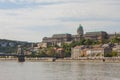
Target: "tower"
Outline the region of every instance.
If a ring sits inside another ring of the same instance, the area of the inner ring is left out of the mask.
[[[20,55],[24,55],[24,53],[23,49],[21,45],[18,45],[18,47],[17,54]]]
[[[77,30],[77,34],[80,36],[83,36],[84,33],[82,25],[80,24]]]
[[[18,61],[20,62],[24,62],[25,60],[24,52],[22,46],[18,45],[17,56],[18,54],[17,58],[18,56]]]

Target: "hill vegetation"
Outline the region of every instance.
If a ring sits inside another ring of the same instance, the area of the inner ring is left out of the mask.
[[[20,41],[10,40],[4,39],[0,39],[0,53],[16,53],[17,49],[18,44],[19,45],[23,45],[25,47],[30,47],[32,43]]]

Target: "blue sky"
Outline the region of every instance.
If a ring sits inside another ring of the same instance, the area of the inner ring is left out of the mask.
[[[85,32],[96,31],[106,31],[109,33],[116,33],[114,32],[120,33],[120,0],[0,0],[0,38],[3,39],[7,39],[18,40],[27,41],[38,42],[42,41],[42,38],[46,36],[49,37],[56,33],[58,34],[61,33],[67,33],[76,34],[76,30],[80,23],[81,24],[82,24],[84,28]]]

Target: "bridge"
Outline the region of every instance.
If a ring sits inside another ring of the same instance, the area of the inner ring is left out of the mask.
[[[10,60],[18,58],[16,59],[20,62],[24,62],[25,61],[25,57],[26,55],[14,54],[0,54],[0,58],[2,59],[2,58],[6,59],[10,59]]]
[[[9,56],[13,57],[17,57],[19,62],[24,62],[25,60],[25,56],[27,55],[24,55],[24,53],[23,48],[19,45],[18,47],[17,54],[0,54],[0,57],[11,57]]]

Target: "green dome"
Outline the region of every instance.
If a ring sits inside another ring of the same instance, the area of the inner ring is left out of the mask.
[[[83,30],[83,28],[81,24],[80,24],[78,28],[78,30]]]
[[[83,35],[84,31],[83,33],[83,28],[81,24],[80,24],[77,30],[78,35]]]

